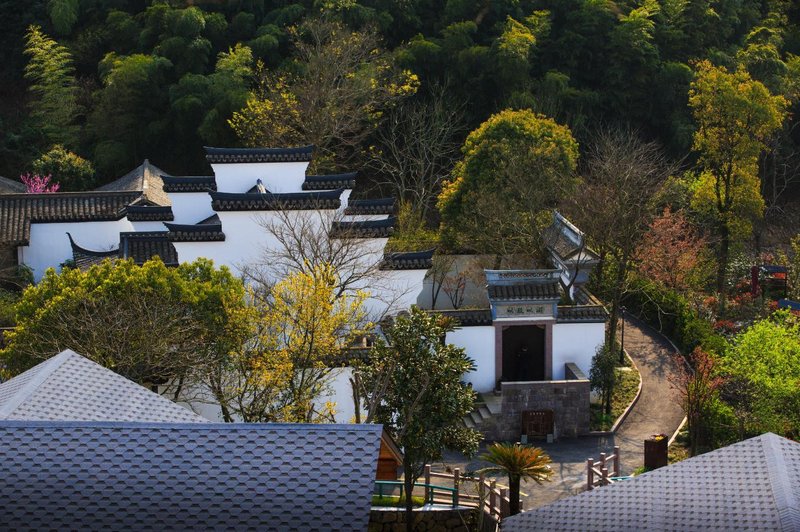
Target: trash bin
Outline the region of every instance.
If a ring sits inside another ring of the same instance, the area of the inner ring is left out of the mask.
[[[653,470],[668,465],[668,437],[664,434],[658,434],[652,436],[644,441],[644,467],[648,470]]]

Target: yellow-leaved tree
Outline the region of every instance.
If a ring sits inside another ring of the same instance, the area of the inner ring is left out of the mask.
[[[768,140],[781,126],[786,116],[787,100],[782,96],[773,96],[761,82],[752,79],[749,73],[742,67],[731,73],[725,68],[712,65],[709,61],[701,61],[696,66],[696,78],[692,83],[689,95],[689,103],[698,127],[695,133],[693,147],[699,154],[700,172],[694,186],[693,208],[708,215],[718,236],[718,257],[716,287],[720,295],[720,301],[724,301],[727,269],[731,243],[749,236],[752,230],[752,223],[763,215],[764,201],[761,195],[758,174],[759,157],[766,148]]]
[[[335,271],[330,265],[318,265],[306,271],[291,274],[274,286],[264,306],[259,335],[241,361],[248,377],[242,384],[250,391],[241,403],[243,418],[248,421],[305,422],[331,422],[335,413],[335,404],[323,400],[330,388],[333,371],[354,339],[366,333],[372,327],[366,318],[363,304],[368,294],[360,291],[337,294],[336,288],[338,284]]]

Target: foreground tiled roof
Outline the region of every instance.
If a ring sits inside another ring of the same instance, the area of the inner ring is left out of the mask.
[[[23,193],[26,191],[25,185],[19,181],[13,180],[0,176],[0,194]]]
[[[560,285],[558,280],[546,282],[535,282],[489,285],[488,290],[488,295],[491,300],[557,300],[561,297]]]
[[[125,216],[125,207],[142,197],[140,192],[93,192],[34,194],[22,194],[0,195],[0,243],[16,245],[26,245],[30,242],[30,223],[64,222],[109,221],[118,220]]]
[[[529,531],[533,530],[592,531],[642,530],[647,531],[677,530],[694,531],[712,530],[739,531],[761,530],[800,531],[800,444],[768,433],[642,475],[632,479],[563,499],[550,505],[505,519],[502,525],[503,532]]]
[[[250,163],[273,162],[311,162],[314,146],[309,146],[286,148],[228,148],[204,147],[206,154],[206,160],[210,163],[214,164],[227,163]]]
[[[427,270],[432,267],[433,261],[434,248],[430,250],[417,252],[396,252],[386,254],[380,266],[381,270]]]
[[[324,190],[351,189],[355,187],[357,172],[326,175],[314,175],[306,176],[305,180],[302,185],[302,190]]]
[[[9,420],[116,421],[172,422],[198,423],[208,421],[193,412],[157,394],[70,350],[66,350],[14,378],[0,384],[0,419]]]
[[[119,256],[123,258],[128,258],[133,259],[135,263],[140,265],[149,260],[157,256],[168,266],[178,266],[178,257],[177,252],[172,242],[169,238],[167,231],[159,231],[157,232],[124,232],[120,234],[120,239]]]
[[[183,192],[198,192],[217,191],[216,181],[214,176],[162,176],[165,191],[170,193]]]
[[[290,210],[338,209],[341,204],[340,197],[343,190],[339,190],[298,193],[234,193],[210,192],[213,211],[255,211]]]
[[[140,192],[146,200],[157,205],[170,205],[170,201],[168,195],[164,192],[162,177],[166,173],[146,159],[141,165],[122,177],[98,188],[97,191]]]
[[[341,221],[333,222],[331,227],[330,234],[331,238],[388,238],[393,233],[396,220],[393,216],[388,218],[380,220],[358,221]]]
[[[4,529],[201,530],[367,530],[381,435],[381,425],[287,424],[222,424],[212,423],[178,424],[2,421],[0,425],[0,496],[3,500],[2,519]]]
[[[379,199],[352,199],[348,200],[348,205],[344,212],[347,215],[379,215],[383,214],[387,215],[395,213],[396,201],[394,198],[383,198]]]

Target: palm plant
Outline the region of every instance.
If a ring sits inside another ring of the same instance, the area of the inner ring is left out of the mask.
[[[494,465],[492,465],[481,469],[477,472],[495,474],[500,473],[508,475],[510,497],[509,506],[509,514],[514,515],[520,512],[520,484],[522,479],[532,480],[539,484],[550,479],[552,472],[550,467],[551,459],[541,448],[524,445],[517,443],[495,443],[488,447],[486,453],[479,458]]]

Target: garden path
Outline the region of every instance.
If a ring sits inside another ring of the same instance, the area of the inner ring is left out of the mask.
[[[598,458],[601,452],[612,453],[615,444],[621,447],[621,473],[626,476],[643,465],[643,441],[653,434],[662,433],[672,435],[678,428],[684,417],[676,390],[672,388],[671,379],[684,369],[673,355],[676,351],[665,337],[639,320],[626,314],[625,321],[625,347],[641,373],[643,384],[639,399],[615,434],[607,436],[591,436],[561,440],[555,443],[539,445],[551,456],[554,473],[552,481],[539,485],[528,483],[522,485],[523,509],[532,509],[582,491],[586,478],[586,462],[589,457]],[[445,456],[445,463],[451,467],[459,467],[466,472],[472,472],[488,464],[478,460],[466,461],[463,456],[453,453]],[[507,483],[502,479],[498,479],[498,483]]]

